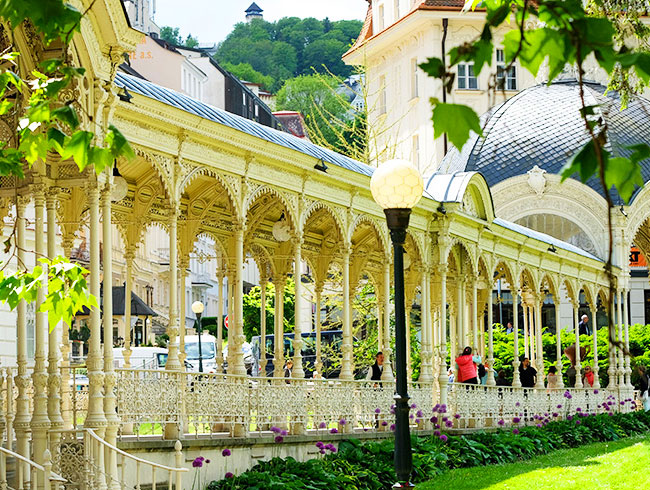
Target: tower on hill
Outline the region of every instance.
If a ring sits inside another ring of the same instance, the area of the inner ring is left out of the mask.
[[[264,11],[254,2],[245,10],[246,16],[246,21],[249,22],[253,19],[257,18],[262,19],[263,17],[262,12]]]

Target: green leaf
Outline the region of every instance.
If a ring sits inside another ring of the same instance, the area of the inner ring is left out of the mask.
[[[642,187],[644,183],[640,165],[636,162],[629,158],[621,157],[616,157],[607,160],[607,164],[605,170],[605,181],[608,188],[615,187],[623,200],[628,204],[630,199],[638,187]]]
[[[442,78],[445,76],[446,70],[445,64],[443,62],[440,58],[432,57],[434,58],[430,58],[425,62],[420,64],[419,67],[426,73],[430,76],[436,78]]]
[[[86,131],[76,131],[71,137],[65,146],[61,155],[63,159],[72,158],[82,172],[90,162],[89,158],[90,156],[90,144],[94,136],[93,133]]]
[[[52,118],[60,121],[67,125],[71,130],[76,130],[79,125],[78,117],[76,111],[69,105],[65,105],[52,111]]]
[[[107,168],[113,167],[114,158],[111,152],[108,148],[92,147],[90,150],[89,158],[89,162],[93,165],[96,173],[99,174]]]
[[[594,141],[590,139],[587,143],[574,154],[564,166],[560,172],[563,181],[575,174],[578,173],[582,182],[586,182],[596,171],[598,167],[598,161]],[[605,150],[602,149],[603,157],[605,157]]]
[[[0,115],[3,115],[7,113],[14,105],[10,100],[6,99],[2,99],[0,102]]]
[[[451,143],[460,150],[465,143],[469,138],[470,130],[482,136],[482,131],[479,118],[475,111],[468,106],[448,103],[442,103],[438,99],[432,98],[430,103],[434,106],[432,119],[434,126],[434,139],[446,133]]]
[[[120,131],[115,126],[111,124],[106,136],[105,141],[113,156],[117,158],[122,156],[132,160],[135,156],[135,155],[128,141]]]

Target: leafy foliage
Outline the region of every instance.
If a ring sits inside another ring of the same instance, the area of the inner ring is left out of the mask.
[[[516,462],[560,449],[574,447],[600,441],[612,441],[650,431],[650,413],[642,412],[582,417],[579,424],[572,420],[553,422],[543,427],[523,427],[518,435],[509,430],[499,430],[490,433],[478,432],[465,435],[451,435],[446,442],[435,436],[421,437],[412,435],[413,461],[413,481],[418,484],[449,469]],[[377,490],[391,487],[394,482],[394,468],[393,464],[394,444],[392,439],[376,442],[364,443],[353,439],[340,442],[338,453],[305,462],[299,462],[292,458],[281,459],[277,458],[262,462],[239,476],[209,483],[208,490],[244,489],[319,489],[342,488],[353,490]]]
[[[274,79],[270,76],[264,75],[256,70],[248,63],[244,63],[234,64],[226,62],[221,66],[241,80],[243,80],[262,85],[266,90],[270,90],[274,83]]]
[[[361,21],[340,21],[332,22],[327,19],[321,21],[313,18],[301,19],[293,17],[280,19],[276,22],[270,22],[260,19],[254,19],[248,23],[239,23],[229,35],[220,45],[216,57],[219,62],[234,64],[247,63],[256,71],[263,75],[272,77],[273,82],[268,89],[276,92],[286,80],[301,75],[312,74],[312,68],[321,73],[330,72],[339,77],[345,78],[352,73],[352,68],[344,64],[341,58],[361,29],[362,25]]]
[[[178,27],[163,26],[160,30],[160,38],[175,46],[182,46],[190,48],[194,48],[198,46],[199,42],[197,38],[193,37],[191,33],[187,35],[186,39],[184,41],[180,34]]]

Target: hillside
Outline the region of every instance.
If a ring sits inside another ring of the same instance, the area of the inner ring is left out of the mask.
[[[280,89],[286,80],[301,75],[311,74],[315,70],[322,73],[329,71],[336,76],[344,78],[350,75],[354,69],[342,63],[341,57],[358,35],[363,23],[356,20],[331,22],[329,19],[319,20],[312,18],[301,19],[294,17],[280,19],[276,22],[268,22],[262,19],[254,19],[249,23],[239,23],[220,45],[215,56],[218,61],[228,67],[236,75],[264,85],[266,89],[274,92]]]

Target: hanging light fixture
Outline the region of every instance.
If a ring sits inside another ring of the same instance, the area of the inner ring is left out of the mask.
[[[289,224],[286,222],[284,212],[280,215],[280,218],[274,225],[272,229],[272,233],[275,240],[279,242],[284,242],[288,241],[291,237],[290,228]]]
[[[117,167],[117,165],[115,162],[113,169],[113,186],[111,194],[111,200],[114,202],[120,201],[125,198],[128,192],[128,184],[126,180],[121,175]]]

